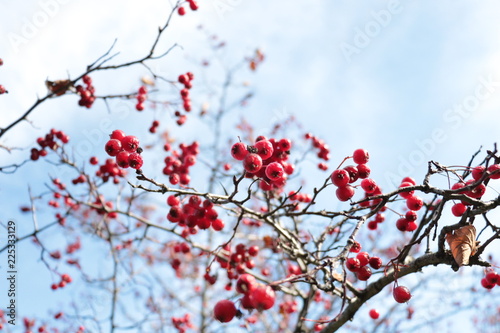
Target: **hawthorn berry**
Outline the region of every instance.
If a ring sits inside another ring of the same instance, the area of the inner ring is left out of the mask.
[[[122,142],[116,139],[111,139],[106,143],[105,148],[105,150],[108,154],[110,156],[117,156],[118,154],[122,149]]]
[[[414,194],[415,191],[413,190],[409,191],[400,192],[399,194],[401,197],[406,199],[410,197]],[[399,187],[399,188],[403,188],[413,186],[413,184],[409,182],[402,182]]]
[[[275,292],[270,286],[261,284],[254,287],[249,293],[249,298],[253,308],[260,310],[268,310],[274,305],[275,301]]]
[[[371,277],[372,273],[371,269],[367,266],[363,266],[359,268],[359,269],[356,273],[357,278],[362,281],[366,281]]]
[[[359,259],[353,257],[346,259],[346,267],[349,271],[354,272],[358,271],[361,267],[361,264]]]
[[[371,169],[365,164],[360,164],[358,165],[357,166],[358,172],[358,176],[361,180],[362,179],[368,178],[371,172]]]
[[[350,180],[349,178],[349,183],[354,183],[359,177],[359,172],[357,167],[355,166],[350,165],[345,167],[344,170],[346,170],[349,174]]]
[[[356,257],[359,261],[361,266],[365,266],[368,265],[370,257],[368,253],[366,252],[359,252]]]
[[[240,275],[240,276],[237,281],[236,286],[236,291],[243,294],[247,294],[249,292],[257,285],[257,281],[254,276],[245,273],[245,274]]]
[[[396,222],[396,226],[398,230],[403,231],[407,231],[407,229],[409,222],[406,218],[399,218]]]
[[[241,161],[245,159],[249,152],[248,153],[247,147],[244,143],[240,142],[234,143],[231,149],[231,153],[232,157],[236,159]]]
[[[487,169],[483,166],[475,166],[477,167],[473,168],[471,174],[473,179],[477,181],[478,180],[481,178],[486,170]]]
[[[457,217],[462,216],[465,212],[467,208],[463,203],[457,203],[453,205],[451,210],[453,215]]]
[[[499,179],[500,177],[500,164],[494,164],[490,166],[489,166],[487,170],[488,170],[489,176],[492,179]]]
[[[373,319],[375,320],[379,318],[380,314],[376,309],[371,309],[369,312],[369,316]]]
[[[273,162],[269,164],[268,164],[265,170],[265,173],[268,178],[272,181],[277,180],[283,178],[284,174],[284,170],[281,164],[277,162]]]
[[[181,16],[185,15],[186,13],[186,11],[184,7],[179,7],[177,10],[178,14]]]
[[[224,323],[229,322],[233,319],[236,314],[237,311],[235,306],[233,302],[229,300],[220,300],[215,306],[213,311],[215,319],[219,321]]]
[[[353,197],[355,193],[355,191],[353,187],[349,185],[345,185],[347,186],[339,187],[337,188],[336,193],[337,198],[341,201],[347,201]]]
[[[369,160],[369,154],[366,150],[362,149],[356,149],[353,154],[353,159],[356,164],[366,164]]]
[[[125,151],[122,151],[116,155],[116,164],[122,168],[128,168],[129,166],[129,153]]]
[[[419,197],[415,195],[410,195],[406,200],[406,204],[409,210],[417,211],[420,210],[423,206],[423,200]]]
[[[491,289],[495,287],[495,284],[491,283],[485,278],[483,278],[482,280],[481,278],[481,283],[482,287],[484,287],[486,289]]]
[[[260,139],[262,140],[257,141],[254,146],[257,151],[257,154],[261,157],[263,161],[268,159],[269,158],[273,156],[274,150],[273,146],[271,142],[265,139]]]
[[[259,171],[262,167],[262,160],[261,158],[258,154],[252,153],[246,155],[243,161],[243,165],[246,171],[251,173],[255,173]]]
[[[133,152],[135,153],[131,153],[128,157],[128,162],[130,167],[134,169],[139,169],[142,167],[143,163],[143,159],[141,155],[137,153]]]
[[[407,287],[403,286],[397,286],[393,291],[393,296],[397,303],[404,303],[408,302],[411,298],[412,296],[409,289]]]
[[[368,194],[375,192],[377,185],[373,179],[367,178],[365,179],[363,179],[360,184],[363,190]]]
[[[382,262],[381,258],[374,256],[372,256],[369,260],[369,265],[374,269],[378,269],[382,266]]]
[[[343,169],[338,169],[334,171],[333,170],[331,177],[332,182],[335,186],[340,187],[346,186],[349,182],[350,178],[348,171],[347,171]]]
[[[110,138],[111,139],[115,139],[120,141],[126,136],[124,132],[125,131],[119,130],[115,130],[111,133]]]
[[[485,277],[485,278],[489,283],[494,284],[498,284],[500,281],[500,275],[495,272],[488,272]]]
[[[131,153],[136,152],[139,147],[139,141],[137,137],[131,135],[127,135],[129,136],[126,136],[121,139],[121,143],[124,150]]]

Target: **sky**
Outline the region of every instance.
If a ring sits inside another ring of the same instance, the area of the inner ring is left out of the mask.
[[[208,43],[197,27],[201,24],[209,32],[228,42],[228,63],[249,54],[258,46],[267,57],[256,74],[248,77],[257,94],[249,107],[247,117],[259,128],[267,128],[269,119],[283,119],[294,114],[307,132],[311,131],[329,144],[332,152],[332,167],[357,148],[368,149],[373,163],[372,171],[384,188],[392,188],[407,174],[422,181],[429,159],[448,165],[464,165],[479,148],[490,149],[500,138],[498,128],[500,101],[500,22],[498,18],[499,4],[495,1],[314,1],[297,1],[199,0],[200,9],[181,17],[174,15],[172,28],[158,46],[166,51],[174,42],[182,46],[168,55],[168,61],[154,67],[158,73],[175,78]],[[0,126],[10,123],[46,92],[44,81],[80,74],[86,66],[105,52],[116,38],[117,61],[132,59],[148,48],[158,26],[164,23],[171,7],[170,1],[150,0],[142,1],[48,0],[15,2],[0,0],[0,56],[5,62],[0,69],[0,83],[8,88],[9,94],[0,97]],[[106,117],[104,111],[92,116],[91,111],[77,107],[74,96],[64,96],[60,101],[47,103],[38,109],[30,119],[34,126],[24,123],[2,139],[1,145],[28,147],[49,128],[56,125],[71,132],[75,140],[86,140],[94,146],[103,146],[105,137],[92,131],[99,117]],[[18,186],[23,176],[36,175],[40,172],[31,164],[20,170],[19,177],[0,176],[0,199],[7,205],[0,219],[18,218],[17,205],[20,196],[27,196],[26,185]],[[95,80],[110,92],[136,89],[143,69],[119,72],[113,80],[96,75]],[[11,154],[0,151],[1,165],[18,162],[26,151],[16,151]],[[136,117],[132,115],[121,124],[126,129],[133,129]],[[179,135],[193,134],[186,130]],[[133,105],[125,108],[133,111]]]

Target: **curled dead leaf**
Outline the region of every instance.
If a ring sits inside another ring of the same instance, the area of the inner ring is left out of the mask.
[[[60,80],[52,81],[46,80],[46,85],[49,90],[53,93],[54,93],[58,96],[65,94],[67,90],[69,90],[72,85],[72,84],[71,80]]]
[[[476,234],[476,228],[472,225],[466,225],[446,235],[446,240],[450,247],[453,256],[455,260],[459,267],[464,265],[468,265],[470,257],[476,253],[477,249]]]

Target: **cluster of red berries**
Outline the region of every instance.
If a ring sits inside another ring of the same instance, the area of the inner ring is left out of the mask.
[[[83,106],[87,108],[91,108],[95,100],[95,95],[94,97],[95,90],[94,86],[92,84],[92,80],[88,75],[84,75],[82,78],[83,82],[85,85],[85,87],[81,85],[77,85],[76,88],[77,93],[80,95],[79,106]]]
[[[294,165],[287,162],[292,144],[290,140],[286,138],[279,140],[272,138],[268,139],[264,136],[258,136],[253,146],[247,145],[241,142],[234,143],[231,149],[231,157],[243,162],[243,166],[246,172],[245,176],[248,178],[256,177],[260,179],[259,185],[262,190],[267,191],[275,189],[282,189],[286,183],[287,176],[292,174],[294,170]]]
[[[172,317],[172,323],[174,327],[178,330],[178,333],[183,333],[187,332],[188,328],[189,329],[195,328],[192,322],[189,314],[186,314],[182,317]]]
[[[367,151],[363,149],[356,149],[354,152],[352,157],[357,166],[350,165],[345,167],[342,169],[336,169],[331,175],[332,183],[337,186],[336,195],[340,201],[347,201],[353,197],[355,192],[354,187],[350,185],[360,179],[366,179],[370,174],[371,170],[366,164],[369,160],[369,155]],[[363,186],[363,188],[366,193],[366,189]],[[377,189],[378,186],[374,185]]]
[[[475,183],[484,177],[484,180],[473,188],[469,190],[465,191],[459,191],[459,193],[464,194],[472,198],[476,199],[480,199],[484,194],[486,190],[486,186],[484,182],[489,179],[500,179],[500,164],[493,164],[488,167],[488,169],[484,166],[480,165],[473,168],[471,172],[472,177],[473,178],[465,182],[459,182],[454,184],[451,189],[454,190],[458,190],[464,187]],[[453,205],[451,209],[453,215],[458,217],[463,215],[467,209],[467,205],[470,205],[466,202],[460,202]]]
[[[367,281],[371,277],[372,273],[370,267],[376,270],[382,267],[382,261],[379,257],[375,256],[370,257],[370,255],[366,252],[360,252],[354,257],[348,258],[346,261],[346,268],[350,271],[356,274],[358,280],[363,281]]]
[[[196,11],[199,7],[197,3],[193,0],[187,0],[187,1],[189,4],[189,6],[192,11]],[[182,16],[186,14],[186,9],[182,6],[178,8],[177,11],[180,16]]]
[[[69,142],[69,136],[62,131],[58,131],[52,128],[49,133],[44,137],[38,137],[37,142],[41,148],[40,149],[32,148],[30,152],[31,156],[30,155],[31,160],[35,161],[39,159],[39,157],[45,157],[48,153],[45,147],[50,149],[55,150],[61,145],[65,144]],[[56,141],[59,140],[60,144]]]
[[[484,288],[489,289],[491,289],[498,285],[499,287],[500,285],[500,274],[499,274],[494,271],[490,269],[489,268],[486,272],[485,277],[481,280],[481,284]]]
[[[168,220],[173,223],[177,223],[183,227],[187,227],[191,229],[196,229],[196,227],[203,230],[211,227],[216,231],[222,230],[224,226],[224,222],[218,218],[218,213],[214,208],[214,204],[208,199],[203,200],[197,196],[190,196],[188,200],[183,204],[181,204],[181,200],[176,196],[172,195],[167,198],[167,204],[171,207],[167,216]]]
[[[305,139],[308,140],[312,140],[313,149],[314,148],[318,150],[317,155],[317,157],[326,161],[329,161],[330,157],[330,151],[328,145],[322,140],[318,138],[310,133],[306,133],[305,135]],[[324,171],[325,171],[329,168],[328,167],[325,163],[318,163],[318,168]]]
[[[172,155],[168,156],[164,159],[165,165],[163,169],[163,174],[169,176],[169,181],[173,186],[179,183],[182,185],[188,185],[190,181],[189,168],[196,163],[196,157],[199,153],[199,143],[196,141],[190,145],[186,145],[182,143],[179,146],[180,152],[175,150],[172,153]],[[165,149],[168,151],[171,149],[169,145],[165,145]]]
[[[265,58],[264,55],[260,49],[256,49],[255,52],[254,56],[250,58],[247,58],[247,61],[249,61],[249,66],[252,71],[255,71],[259,65],[263,62]]]
[[[136,98],[137,99],[136,110],[139,111],[143,111],[144,109],[144,104],[143,104],[146,100],[147,89],[145,86],[141,86],[138,91]]]
[[[118,184],[120,182],[119,177],[123,177],[127,174],[127,170],[122,169],[121,170],[114,159],[107,158],[104,164],[99,166],[99,170],[96,171],[96,176],[102,178],[103,182],[107,182],[110,178],[113,178],[113,182],[114,184]]]
[[[123,131],[119,130],[114,130],[110,136],[110,140],[106,143],[105,147],[105,151],[111,156],[116,158],[116,164],[122,168],[126,168],[130,167],[134,169],[140,169],[143,164],[143,160],[140,154],[142,151],[138,138],[134,136],[130,135],[127,136]]]
[[[182,99],[183,104],[183,108],[185,112],[189,112],[192,110],[192,106],[191,102],[189,89],[193,88],[192,87],[192,80],[194,79],[194,75],[192,72],[188,72],[185,74],[181,74],[178,78],[178,82],[184,85],[184,88],[180,90],[180,95]],[[179,111],[176,111],[174,114],[177,119],[176,123],[180,126],[184,124],[187,119],[187,116]]]
[[[8,92],[4,86],[2,85],[0,85],[0,95],[3,94],[8,93]],[[1,58],[0,60],[0,66],[4,65],[3,64],[3,60]]]
[[[252,269],[256,266],[253,257],[257,256],[259,252],[259,246],[253,245],[247,248],[245,244],[240,243],[235,246],[234,251],[231,251],[231,246],[228,244],[223,247],[224,253],[224,257],[217,257],[216,260],[219,263],[220,267],[227,270],[227,276],[229,280],[234,280],[238,279],[239,275],[245,273],[246,269]],[[230,289],[231,285],[230,282],[226,289]]]
[[[406,191],[398,193],[402,198],[406,199],[406,206],[409,210],[406,212],[405,216],[398,219],[396,223],[397,229],[401,231],[407,231],[411,232],[417,229],[418,225],[416,222],[418,216],[416,212],[422,208],[424,204],[423,199],[416,195],[414,190]],[[404,177],[399,187],[399,188],[403,188],[412,186],[416,185],[415,180],[410,177]]]
[[[94,200],[93,204],[103,208],[100,208],[96,209],[97,214],[100,215],[105,215],[110,218],[115,218],[119,215],[118,214],[117,212],[111,212],[107,213],[107,211],[112,210],[113,210],[114,206],[112,201],[106,201],[102,195],[100,195]]]
[[[239,278],[236,284],[236,291],[244,295],[240,300],[240,304],[242,308],[249,310],[257,309],[257,310],[262,311],[270,309],[275,304],[275,293],[272,287],[257,282],[254,276],[247,274],[243,274]],[[235,303],[230,300],[220,300],[215,306],[213,311],[215,319],[221,322],[230,322],[237,314],[240,315],[240,311],[236,309]]]
[[[152,133],[156,133],[157,129],[160,124],[161,123],[157,120],[154,120],[152,123],[151,127],[149,128],[149,132]]]
[[[68,284],[72,282],[72,277],[67,274],[62,274],[61,277],[61,279],[59,283],[55,283],[51,285],[51,289],[54,290],[56,290],[60,288],[63,288]]]
[[[297,300],[293,299],[295,300],[287,300],[279,304],[279,313],[285,315],[285,316],[297,312],[298,308],[298,304]]]

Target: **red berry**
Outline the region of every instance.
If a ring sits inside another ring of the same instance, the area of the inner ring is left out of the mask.
[[[236,286],[236,291],[243,294],[247,294],[249,292],[255,287],[257,286],[257,281],[254,276],[245,273],[245,274],[240,275],[240,276],[237,281]]]
[[[359,172],[357,168],[357,167],[350,165],[352,166],[347,166],[343,169],[349,173],[350,180],[349,178],[349,183],[352,183],[356,181],[359,177]]]
[[[273,289],[269,286],[265,285],[258,285],[249,292],[250,301],[253,307],[259,310],[267,310],[271,308],[275,302],[275,293]]]
[[[368,178],[371,172],[371,169],[365,164],[359,164],[358,166],[357,164],[358,174],[359,178],[362,179]]]
[[[486,274],[485,278],[489,283],[494,284],[498,284],[500,281],[500,275],[495,272],[490,272]]]
[[[0,85],[0,95],[3,94],[5,94],[7,92],[6,88],[2,85]]]
[[[179,7],[178,10],[177,9],[179,15],[181,16],[185,15],[186,11],[184,7]]]
[[[341,187],[337,188],[336,193],[337,198],[341,201],[347,201],[353,197],[355,192],[353,187],[349,185],[348,185]]]
[[[257,154],[263,159],[261,160],[265,160],[269,158],[273,155],[274,151],[274,150],[273,146],[271,142],[267,140],[261,140],[256,142],[254,146],[257,150]]]
[[[367,252],[359,252],[356,257],[359,261],[361,266],[365,266],[368,265],[370,256],[369,255]]]
[[[126,136],[121,140],[121,144],[122,144],[124,150],[133,153],[131,152],[136,152],[136,151],[140,144],[138,138],[134,136],[130,135],[127,136]]]
[[[338,169],[334,171],[333,170],[331,177],[332,182],[335,186],[340,187],[346,186],[349,182],[350,178],[348,171],[347,171],[343,169]]]
[[[417,223],[416,223],[413,221],[409,221],[406,227],[406,231],[407,231],[411,232],[416,230],[418,227]]]
[[[369,160],[369,154],[366,150],[362,149],[358,149],[354,151],[353,155],[353,159],[356,164],[366,164]]]
[[[121,142],[115,139],[111,139],[106,143],[105,147],[105,151],[111,156],[115,156],[118,155],[119,152],[122,151],[122,146]]]
[[[378,269],[382,266],[382,262],[381,258],[374,256],[369,259],[369,265],[374,269]]]
[[[484,279],[481,279],[481,284],[484,288],[489,289],[493,289],[491,288],[495,287],[495,284],[490,283],[486,278],[482,278]]]
[[[195,11],[199,8],[197,3],[194,1],[189,1],[189,5],[191,10]]]
[[[376,309],[371,309],[369,312],[369,316],[373,319],[375,320],[379,318],[380,314],[379,313]]]
[[[236,314],[237,311],[235,306],[233,302],[229,300],[221,300],[215,305],[213,313],[214,313],[214,317],[219,321],[224,323],[232,320]]]
[[[500,164],[494,164],[490,166],[489,165],[488,170],[491,179],[499,179],[500,177]]]
[[[404,286],[399,286],[393,289],[393,296],[397,303],[404,303],[408,302],[411,298],[412,297],[410,292],[408,288]]]
[[[129,153],[125,151],[122,151],[116,155],[116,161],[117,165],[123,168],[128,168],[129,166]]]
[[[120,141],[126,136],[124,132],[121,130],[115,130],[111,133],[110,138],[111,139],[115,139]]]
[[[483,175],[486,169],[484,166],[475,166],[477,167],[473,168],[471,173],[474,180],[479,180]]]
[[[243,143],[242,142],[238,142],[232,145],[231,152],[232,157],[236,159],[237,160],[244,160],[245,158],[248,154],[247,146]]]
[[[406,182],[412,184],[409,186],[416,185],[416,181],[412,178],[410,177],[406,177],[402,179],[401,183],[405,183]]]
[[[259,247],[255,245],[248,247],[248,254],[253,257],[257,256],[259,251]]]
[[[89,161],[91,165],[96,165],[98,164],[98,160],[97,157],[93,156],[92,156]]]
[[[268,178],[272,181],[277,180],[283,178],[284,172],[284,170],[281,164],[277,162],[273,162],[269,164],[268,164],[265,170],[265,173]]]
[[[142,103],[137,103],[136,106],[135,105],[137,111],[143,111],[144,109],[144,104]]]
[[[368,194],[375,192],[377,185],[373,179],[367,178],[365,179],[363,179],[360,184],[363,190]]]
[[[281,139],[278,143],[278,147],[279,146],[281,150],[286,151],[290,150],[292,145],[291,141],[289,139],[283,138],[285,139]]]
[[[411,221],[416,221],[417,217],[418,217],[416,212],[412,210],[410,210],[406,212],[405,216],[406,220]]]
[[[349,271],[354,272],[356,272],[361,266],[359,259],[355,258],[348,258],[346,261],[346,267]]]
[[[414,190],[410,190],[412,191],[407,191],[399,193],[399,195],[403,198],[407,199],[408,198],[414,194]],[[402,182],[399,188],[409,187],[414,185],[409,182]]]
[[[261,157],[257,154],[253,153],[250,153],[244,158],[243,165],[246,171],[251,173],[255,173],[259,171],[262,167],[262,161]]]
[[[465,212],[467,208],[463,203],[457,203],[453,205],[451,210],[452,210],[453,215],[457,217],[462,216]]]
[[[139,169],[141,168],[143,164],[143,160],[141,155],[137,153],[131,153],[128,158],[128,162],[131,168],[135,169]]]
[[[407,204],[408,209],[416,211],[420,210],[423,206],[423,201],[420,197],[413,195],[409,197],[408,197],[406,201],[406,206]]]
[[[357,278],[362,281],[366,281],[370,278],[372,274],[371,269],[367,266],[363,266],[356,272]]]
[[[350,252],[357,253],[359,253],[360,252],[362,247],[360,243],[356,241],[354,241],[354,242],[350,249]]]
[[[407,229],[409,222],[406,218],[401,218],[397,220],[396,225],[397,229],[401,231],[407,231]]]
[[[174,195],[170,195],[167,199],[167,204],[170,206],[176,206],[180,204],[180,198]]]
[[[223,229],[224,227],[224,222],[220,219],[216,219],[216,220],[212,222],[212,227],[215,231],[219,231]]]

